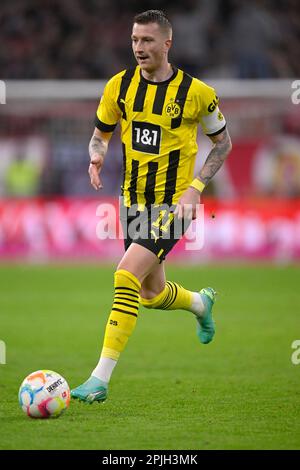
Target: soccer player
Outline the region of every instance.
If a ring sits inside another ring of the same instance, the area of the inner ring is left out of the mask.
[[[204,288],[198,292],[192,292],[173,281],[165,281],[164,259],[186,230],[191,219],[195,218],[196,208],[202,191],[221,166],[232,148],[224,117],[218,107],[218,99],[213,88],[173,66],[168,60],[168,53],[172,43],[172,27],[164,13],[157,10],[150,10],[135,16],[131,35],[133,52],[138,64],[135,68],[125,70],[111,78],[106,85],[97,112],[94,132],[89,145],[90,164],[89,171],[92,186],[97,190],[102,187],[100,176],[110,138],[118,122],[120,121],[124,169],[122,189],[123,205],[120,215],[125,237],[125,252],[114,275],[114,300],[106,328],[103,346],[99,362],[86,382],[71,391],[71,396],[86,402],[105,401],[108,391],[108,384],[117,361],[135,327],[140,303],[147,308],[173,310],[178,309],[190,311],[195,315],[199,341],[206,344],[212,340],[215,332],[212,310],[216,294],[213,288]],[[197,177],[193,176],[195,158],[197,151],[196,135],[199,123],[214,145]]]

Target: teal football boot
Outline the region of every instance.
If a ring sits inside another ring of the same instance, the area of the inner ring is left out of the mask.
[[[205,308],[204,312],[201,316],[195,315],[197,320],[197,335],[201,343],[206,344],[212,341],[213,337],[215,333],[215,324],[212,315],[212,309],[214,304],[216,300],[216,291],[211,287],[201,289],[200,294],[202,300]]]
[[[71,396],[73,399],[77,399],[84,402],[91,404],[96,401],[97,402],[102,402],[106,400],[108,393],[108,388],[106,383],[95,377],[91,376],[86,382],[71,391]]]

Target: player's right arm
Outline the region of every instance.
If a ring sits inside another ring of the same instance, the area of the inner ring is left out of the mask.
[[[96,127],[94,131],[93,135],[90,141],[89,145],[90,165],[88,170],[92,186],[97,190],[103,187],[99,174],[100,174],[104,161],[105,156],[107,152],[108,146],[109,141],[112,135],[112,132],[107,133],[100,130]]]
[[[121,116],[121,112],[117,103],[117,99],[119,92],[121,74],[119,74],[112,78],[106,85],[98,107],[95,119],[95,127],[94,132],[89,144],[90,165],[88,170],[92,186],[97,190],[102,188],[102,183],[99,175],[101,171],[107,151],[109,142],[113,132]]]

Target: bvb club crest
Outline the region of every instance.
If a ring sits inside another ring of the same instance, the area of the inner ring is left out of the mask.
[[[168,104],[167,104],[165,108],[165,112],[167,116],[173,118],[177,118],[180,116],[181,112],[181,108],[179,104],[173,99],[172,98]]]

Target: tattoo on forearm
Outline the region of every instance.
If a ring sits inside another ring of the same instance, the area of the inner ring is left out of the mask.
[[[224,162],[232,147],[230,137],[226,130],[215,139],[215,145],[209,154],[200,172],[200,178],[202,182],[206,185],[217,172]]]
[[[91,159],[94,154],[99,154],[103,156],[104,157],[106,153],[107,149],[107,143],[105,142],[100,138],[96,136],[93,136],[89,144],[89,152]]]

